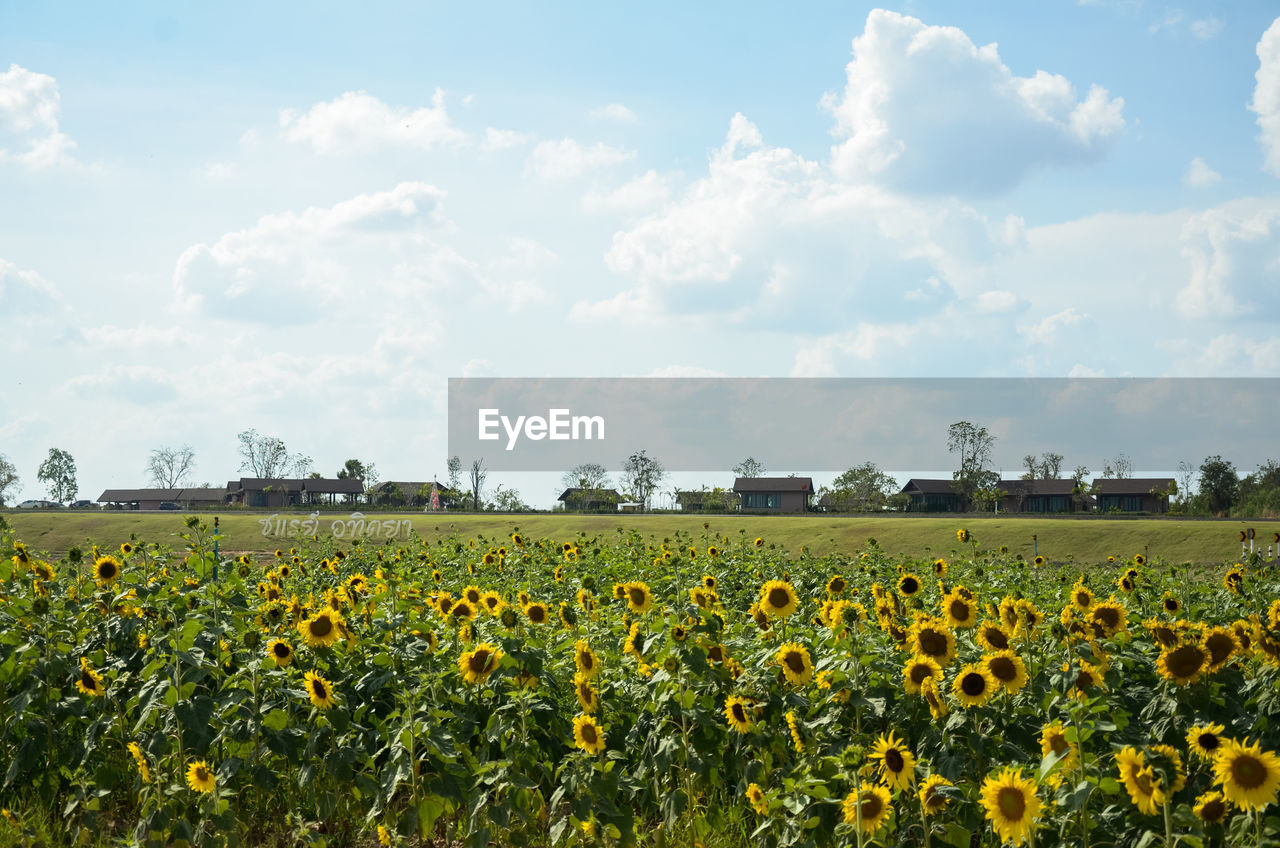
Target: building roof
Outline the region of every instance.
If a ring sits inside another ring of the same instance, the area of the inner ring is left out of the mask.
[[[802,492],[811,494],[814,490],[812,479],[808,477],[737,477],[732,490],[737,493],[782,492]]]
[[[351,478],[344,479],[330,478],[281,478],[277,479],[257,478],[241,478],[237,481],[229,481],[228,489],[234,491],[260,491],[268,488],[290,492],[307,492],[323,494],[362,494],[364,490],[363,480]]]
[[[621,500],[621,495],[616,489],[610,488],[587,489],[578,487],[567,488],[556,500],[563,502],[574,496],[587,492],[591,493],[594,497],[600,500],[611,499],[616,501]]]
[[[1098,494],[1107,495],[1147,495],[1154,489],[1168,491],[1174,483],[1173,478],[1095,478],[1092,482]]]
[[[933,494],[937,495],[948,494],[952,495],[956,494],[952,486],[954,481],[950,479],[910,478],[902,488],[901,493],[926,495]]]
[[[1035,480],[1009,479],[999,481],[997,488],[1003,490],[1011,496],[1025,495],[1052,496],[1071,495],[1075,493],[1076,483],[1074,479],[1060,479],[1039,479]]]
[[[199,487],[178,489],[109,489],[104,491],[96,501],[103,503],[129,503],[141,501],[152,501],[221,502],[226,499],[227,490],[222,488]]]

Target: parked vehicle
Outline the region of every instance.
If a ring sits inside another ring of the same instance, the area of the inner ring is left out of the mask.
[[[161,502],[158,506],[158,510],[173,511],[181,510],[181,507],[176,503],[167,501],[165,502]]]
[[[98,504],[94,502],[86,500],[77,500],[71,504],[70,509],[94,509],[99,508]]]
[[[23,509],[59,509],[64,508],[61,503],[44,500],[27,500],[18,504],[16,508]]]

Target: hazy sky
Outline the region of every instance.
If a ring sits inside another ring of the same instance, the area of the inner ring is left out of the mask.
[[[376,463],[386,480],[444,475],[446,379],[451,376],[1280,376],[1280,33],[1274,2],[908,2],[883,9],[860,3],[437,4],[0,4],[0,449],[23,475],[22,497],[44,497],[35,468],[54,445],[77,458],[82,496],[141,483],[149,450],[187,442],[197,450],[197,481],[237,478],[236,432],[251,427],[280,437],[330,475],[351,455]],[[526,499],[546,504],[552,483],[524,481]],[[1141,444],[1118,446],[1143,467]]]

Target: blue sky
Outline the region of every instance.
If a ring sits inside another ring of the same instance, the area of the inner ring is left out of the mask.
[[[185,442],[197,449],[197,481],[236,477],[235,432],[251,427],[279,436],[330,474],[350,455],[376,462],[385,480],[443,473],[445,387],[448,376],[1280,376],[1280,197],[1280,32],[1273,3],[985,3],[646,4],[642,6],[491,4],[235,4],[204,6],[0,3],[0,356],[0,451],[19,467],[25,497],[44,496],[34,470],[51,446],[69,449],[79,464],[82,495],[139,483],[149,450]],[[511,479],[533,503],[548,503],[553,482]],[[1142,468],[1141,444],[1116,446]],[[1099,468],[1104,456],[1066,459]]]

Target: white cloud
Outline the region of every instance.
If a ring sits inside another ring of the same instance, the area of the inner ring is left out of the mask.
[[[1148,30],[1152,34],[1167,30],[1172,30],[1178,28],[1187,19],[1187,15],[1185,11],[1180,9],[1167,9],[1163,17],[1149,25]]]
[[[638,122],[638,116],[630,109],[624,105],[617,103],[613,103],[590,111],[592,117],[601,118],[624,124],[633,124]]]
[[[1074,307],[1070,307],[1060,312],[1046,317],[1034,324],[1019,328],[1019,333],[1033,344],[1046,345],[1070,342],[1064,331],[1091,319],[1091,316]]]
[[[155,366],[131,365],[127,366],[107,366],[93,373],[72,378],[67,383],[67,388],[74,394],[85,398],[123,400],[149,407],[153,404],[173,400],[179,395],[169,371]]]
[[[430,106],[415,109],[391,107],[363,91],[345,93],[331,101],[316,103],[305,114],[292,109],[281,112],[279,123],[285,138],[290,142],[310,144],[317,153],[327,155],[371,152],[383,147],[398,147],[425,150],[441,145],[457,144],[466,140],[466,134],[452,124],[446,110],[443,90],[436,89]]]
[[[7,316],[38,317],[46,315],[51,309],[65,307],[65,301],[57,287],[34,271],[24,268],[0,258],[0,313]]]
[[[75,142],[60,131],[60,94],[54,77],[25,69],[12,63],[8,71],[0,72],[0,162],[13,161],[31,171],[76,164],[71,152],[76,148]]]
[[[672,192],[671,179],[652,169],[622,185],[607,191],[594,187],[582,198],[583,211],[594,214],[608,214],[624,216],[646,213],[652,211],[670,199]]]
[[[234,177],[236,170],[235,165],[230,162],[214,162],[205,166],[202,172],[204,179],[213,182],[224,182],[228,181]]]
[[[1006,313],[1014,310],[1018,305],[1018,298],[1014,293],[1004,290],[991,290],[980,293],[975,305],[976,311],[981,314],[993,314]]]
[[[1270,25],[1257,44],[1256,51],[1259,61],[1259,67],[1255,74],[1256,84],[1253,98],[1248,108],[1257,114],[1257,122],[1261,130],[1259,138],[1265,157],[1265,169],[1274,175],[1280,176],[1280,17]]]
[[[1184,182],[1191,187],[1200,188],[1207,188],[1217,184],[1221,181],[1221,174],[1215,171],[1199,156],[1192,160],[1184,177]]]
[[[1280,306],[1280,204],[1255,202],[1222,205],[1191,216],[1181,230],[1182,254],[1190,264],[1190,280],[1177,295],[1176,309],[1190,319],[1229,319],[1251,314],[1271,317]]]
[[[1215,17],[1193,21],[1190,26],[1190,30],[1195,37],[1204,40],[1212,39],[1222,32],[1225,24],[1222,19]]]
[[[106,325],[95,327],[82,327],[79,332],[86,342],[102,348],[108,353],[125,349],[138,349],[162,346],[173,346],[190,334],[181,327],[160,328],[144,322],[134,327],[123,327],[112,325]]]
[[[503,150],[521,146],[530,142],[535,138],[534,134],[530,133],[492,128],[487,128],[484,141],[480,144],[482,150]]]
[[[637,153],[599,143],[588,147],[570,138],[565,138],[559,141],[544,141],[538,144],[531,153],[526,164],[526,174],[546,182],[574,180],[596,171],[612,168],[635,158]]]
[[[1041,71],[1030,77],[1018,77],[1000,60],[995,43],[979,48],[958,28],[926,25],[917,19],[884,10],[873,10],[867,17],[864,33],[853,40],[854,59],[846,67],[847,83],[842,96],[828,95],[823,102],[837,120],[833,132],[839,140],[832,153],[833,170],[847,180],[873,180],[901,190],[922,193],[988,193],[1009,190],[1037,167],[1086,163],[1098,160],[1124,128],[1123,102],[1095,84],[1081,100],[1067,78]]]

